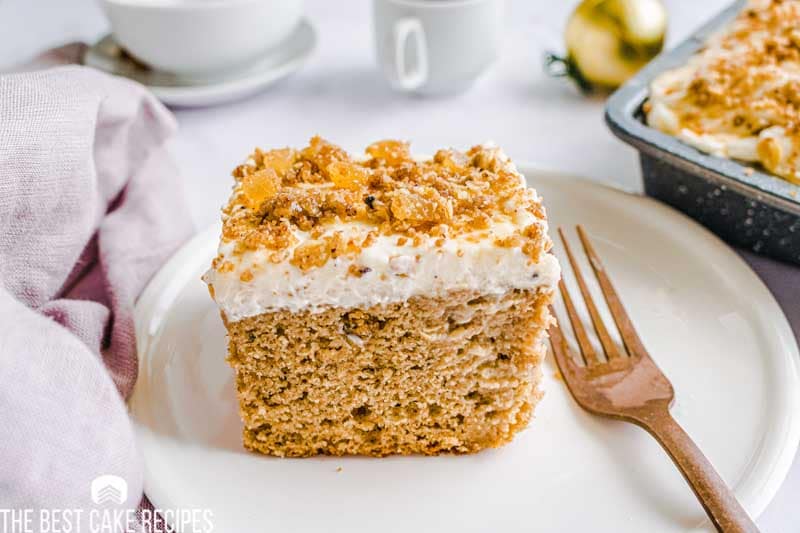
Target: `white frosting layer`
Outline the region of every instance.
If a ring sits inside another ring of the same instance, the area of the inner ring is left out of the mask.
[[[490,238],[471,243],[463,238],[451,239],[438,249],[430,239],[418,246],[396,244],[397,236],[382,236],[353,259],[342,257],[328,260],[323,266],[305,272],[288,262],[270,263],[264,251],[245,252],[232,272],[221,273],[211,268],[203,279],[214,287],[215,299],[229,320],[236,321],[246,317],[280,309],[321,311],[326,307],[364,307],[401,301],[417,295],[440,296],[455,290],[477,290],[484,294],[501,294],[511,289],[531,289],[543,286],[553,287],[559,279],[560,269],[554,256],[545,253],[537,265],[517,247],[507,248],[495,246]],[[348,273],[351,264],[370,269],[359,278]],[[239,275],[249,268],[254,276],[250,282],[242,282]],[[344,224],[334,228],[339,231],[358,230],[355,224]],[[226,242],[220,249],[221,254],[230,256],[233,246]],[[492,230],[498,235],[509,234],[509,226]]]

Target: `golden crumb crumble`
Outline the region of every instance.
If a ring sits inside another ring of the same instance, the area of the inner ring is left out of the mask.
[[[643,107],[649,123],[672,135],[679,135],[703,151],[726,157],[759,163],[769,172],[800,185],[800,57],[800,0],[751,0],[727,29],[714,37],[683,67],[665,72],[655,80],[654,85],[665,84]],[[664,118],[666,105],[672,118]]]
[[[292,264],[304,270],[320,267],[330,259],[342,256],[354,257],[364,248],[371,246],[380,235],[397,235],[397,245],[410,244],[417,246],[429,238],[436,247],[442,247],[448,240],[461,234],[473,237],[497,222],[530,221],[514,234],[502,239],[501,247],[519,246],[535,262],[551,245],[542,225],[545,214],[540,200],[497,149],[477,145],[465,152],[448,149],[438,151],[432,159],[421,161],[412,158],[408,143],[395,140],[380,141],[367,146],[364,159],[355,159],[339,147],[319,137],[313,137],[304,149],[286,148],[267,151],[256,149],[245,163],[234,169],[235,186],[229,203],[223,210],[222,241],[235,243],[234,253],[263,249],[271,253],[270,258],[277,261],[287,257]],[[326,231],[342,221],[362,224],[366,230],[358,239],[343,237],[341,233]],[[214,265],[218,270],[228,268],[220,258]],[[297,232],[304,232],[303,243],[298,246]]]
[[[728,52],[719,54],[691,82],[685,98],[695,109],[702,108],[704,113],[723,114],[729,117],[731,129],[747,133],[752,133],[766,126],[779,124],[790,127],[795,131],[800,127],[800,82],[780,71],[785,67],[795,70],[800,64],[800,2],[792,0],[765,2],[754,2],[739,15],[727,33],[721,36],[716,46]],[[685,118],[690,121],[696,118],[690,110]],[[763,112],[770,114],[769,124],[764,119]]]

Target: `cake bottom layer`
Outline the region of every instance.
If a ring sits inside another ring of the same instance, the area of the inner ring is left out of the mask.
[[[229,362],[235,370],[245,448],[276,456],[426,454],[473,452],[507,443],[526,426],[541,395],[538,389],[552,291],[544,289],[537,291],[513,290],[501,296],[486,296],[470,291],[453,292],[443,297],[416,297],[404,302],[368,308],[331,308],[318,313],[270,312],[226,324],[229,335]]]

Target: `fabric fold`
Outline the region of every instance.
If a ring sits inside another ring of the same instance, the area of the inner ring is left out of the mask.
[[[0,359],[0,429],[7,437],[0,441],[0,501],[3,507],[40,509],[92,507],[91,481],[102,474],[121,476],[128,484],[127,508],[138,506],[142,493],[141,460],[136,449],[125,402],[136,380],[137,362],[133,312],[135,300],[156,270],[193,231],[178,173],[165,145],[177,129],[173,116],[141,85],[84,67],[70,66],[0,76]]]

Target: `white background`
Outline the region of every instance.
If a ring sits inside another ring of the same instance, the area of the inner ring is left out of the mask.
[[[563,25],[575,2],[563,0],[511,0],[508,5],[508,30],[502,54],[496,65],[469,92],[455,97],[427,99],[409,97],[392,92],[383,81],[375,65],[370,19],[370,3],[365,0],[307,0],[307,14],[319,33],[318,49],[305,68],[289,79],[252,98],[222,107],[175,111],[181,128],[171,147],[183,173],[194,222],[199,229],[213,222],[231,184],[229,172],[256,145],[267,147],[303,144],[311,135],[320,134],[354,151],[374,140],[389,137],[411,140],[415,151],[429,153],[444,145],[463,147],[494,139],[516,160],[533,161],[546,168],[572,172],[634,191],[640,187],[637,153],[611,136],[602,120],[603,99],[582,97],[563,80],[551,80],[542,73],[542,55],[546,49],[560,50]],[[48,47],[75,40],[92,42],[107,31],[107,24],[95,0],[0,0],[0,70],[21,63]],[[766,533],[800,532],[800,463],[797,459],[786,483],[758,523]],[[724,0],[667,0],[670,22],[668,44],[675,44],[705,20],[729,3]]]

